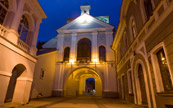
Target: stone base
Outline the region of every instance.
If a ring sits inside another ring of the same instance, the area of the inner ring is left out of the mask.
[[[102,97],[107,98],[118,98],[119,96],[117,92],[110,92],[106,91],[108,92],[103,91],[102,96]]]
[[[52,91],[52,96],[59,97],[64,97],[64,91]]]

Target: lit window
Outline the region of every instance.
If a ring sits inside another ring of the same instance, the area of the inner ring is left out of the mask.
[[[102,61],[106,61],[106,50],[104,46],[100,46],[99,49],[99,60]]]
[[[77,47],[77,61],[80,63],[84,63],[92,61],[91,60],[91,41],[89,39],[85,38],[83,39],[82,39],[78,42]]]
[[[170,73],[169,71],[167,62],[163,48],[161,49],[156,53],[159,65],[161,74],[164,87],[165,91],[168,91],[173,90],[171,78]]]
[[[18,30],[19,35],[21,40],[25,42],[26,42],[27,37],[29,30],[29,24],[25,16],[23,15],[21,20],[20,23]]]
[[[67,47],[64,49],[64,61],[69,61],[70,49],[71,48]]]
[[[136,38],[137,33],[136,29],[136,25],[134,19],[132,19],[131,26],[133,37],[134,38]]]
[[[9,5],[8,4],[8,0],[0,0],[0,22],[1,26],[3,23],[8,10]]]

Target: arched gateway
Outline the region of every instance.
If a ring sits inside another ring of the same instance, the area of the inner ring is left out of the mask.
[[[96,91],[95,97],[96,96],[102,96],[102,81],[100,75],[94,70],[90,68],[79,68],[77,69],[76,69],[69,74],[66,79],[64,87],[64,96],[75,96],[88,95],[92,95],[92,90],[95,89]],[[87,80],[91,80],[90,82]]]

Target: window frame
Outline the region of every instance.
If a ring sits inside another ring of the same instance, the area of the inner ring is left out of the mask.
[[[7,14],[8,14],[9,4],[8,0],[6,0],[7,1],[7,3],[8,4],[7,7],[3,4],[0,2],[0,7],[2,7],[2,10],[1,10],[2,13],[0,14],[1,15],[0,17],[2,17],[2,22],[0,22],[0,25],[4,25],[4,21],[5,21]],[[1,14],[3,13],[4,17],[3,18]],[[5,14],[3,12],[5,10],[6,12]],[[2,23],[2,24],[1,24]]]
[[[150,53],[151,55],[151,60],[153,68],[154,75],[155,77],[156,89],[157,93],[160,93],[169,92],[165,90],[164,87],[161,73],[160,68],[158,61],[158,59],[156,53],[161,49],[163,49],[165,55],[166,61],[167,59],[168,68],[170,75],[172,83],[172,88],[173,86],[173,78],[172,71],[171,71],[169,59],[168,60],[166,49],[164,44],[163,42],[159,44],[152,49]]]

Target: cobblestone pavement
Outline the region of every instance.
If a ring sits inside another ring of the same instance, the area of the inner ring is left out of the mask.
[[[47,98],[31,100],[29,103],[30,104],[22,105],[21,105],[13,103],[6,103],[2,106],[1,104],[0,108],[143,108],[138,106],[137,106],[118,99],[109,98],[105,98],[89,96],[83,96],[79,97],[57,97]]]

